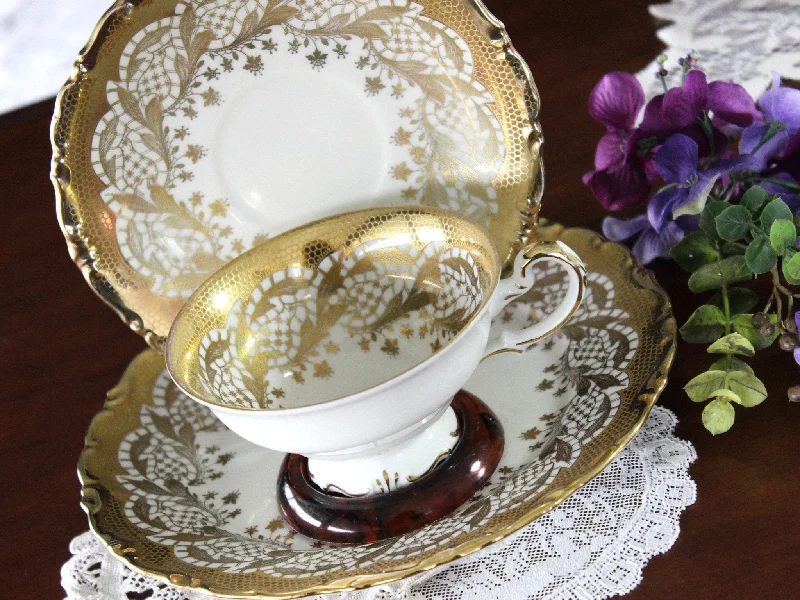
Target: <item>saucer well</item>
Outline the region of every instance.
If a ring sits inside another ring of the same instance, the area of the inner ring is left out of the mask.
[[[478,0],[141,0],[134,2],[117,1],[100,22],[58,97],[52,132],[52,177],[58,199],[58,215],[71,252],[93,289],[154,346],[159,348],[178,310],[200,283],[227,262],[266,239],[309,221],[354,209],[403,203],[450,208],[487,226],[504,261],[518,250],[535,224],[541,193],[540,129],[537,121],[538,97],[528,68],[514,50],[502,26]]]
[[[225,428],[209,411],[178,391],[166,373],[163,357],[150,349],[136,358],[91,424],[79,466],[83,504],[93,530],[116,556],[132,567],[176,585],[223,596],[276,597],[287,598],[362,588],[386,583],[441,565],[502,539],[557,505],[609,464],[640,428],[665,384],[674,353],[676,327],[667,296],[647,270],[635,264],[628,250],[589,231],[550,226],[539,230],[539,236],[562,239],[584,259],[589,273],[586,298],[568,325],[522,354],[501,354],[485,359],[465,388],[492,408],[505,429],[506,447],[499,466],[485,488],[453,514],[412,533],[371,544],[342,546],[320,544],[294,533],[280,517],[274,483],[284,455],[249,444]],[[566,282],[565,271],[549,266],[540,267],[536,287],[497,317],[525,323],[550,310],[548,302]]]

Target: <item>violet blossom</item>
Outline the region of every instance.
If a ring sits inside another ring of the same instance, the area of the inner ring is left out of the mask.
[[[603,236],[612,241],[621,242],[637,237],[632,249],[633,254],[639,263],[645,265],[660,257],[667,258],[669,250],[690,232],[697,229],[697,216],[686,216],[670,221],[657,230],[650,221],[647,213],[626,220],[607,215],[602,224]]]
[[[743,87],[731,82],[716,81],[708,83],[704,72],[697,70],[690,70],[686,75],[682,86],[673,88],[661,95],[655,97],[648,103],[640,126],[643,131],[656,135],[665,136],[684,128],[694,125],[699,117],[707,110],[711,111],[717,120],[741,127],[747,127],[761,120],[761,114],[757,109],[755,103]]]
[[[678,133],[669,137],[655,155],[655,163],[659,173],[668,185],[655,195],[648,206],[649,221],[658,232],[675,218],[685,215],[699,214],[705,206],[708,196],[718,179],[723,175],[734,171],[753,170],[758,161],[750,155],[716,161],[707,168],[699,170],[699,146],[693,139],[683,134]]]
[[[764,123],[756,123],[743,130],[739,145],[740,154],[752,154],[760,159],[759,171],[769,170],[771,179],[794,183],[800,176],[800,90],[782,86],[780,75],[773,72],[773,82],[771,87],[761,95],[758,102],[764,114],[765,119]]]
[[[800,344],[793,351],[795,360],[800,366]],[[800,311],[796,311],[794,317],[796,326],[799,332],[800,330]]]
[[[604,76],[591,92],[589,103],[589,111],[591,116],[606,126],[607,131],[598,144],[595,155],[595,169],[585,175],[583,179],[603,206],[609,210],[617,210],[636,205],[646,200],[650,190],[649,182],[655,177],[651,160],[638,156],[637,147],[640,138],[634,127],[637,117],[645,102],[645,96],[641,85],[632,74],[621,72],[613,72]]]

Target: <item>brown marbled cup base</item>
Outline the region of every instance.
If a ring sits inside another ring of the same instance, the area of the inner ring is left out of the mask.
[[[306,457],[294,454],[287,455],[283,463],[278,483],[278,495],[281,512],[290,526],[303,535],[327,542],[340,543],[368,543],[400,535],[425,526],[449,514],[474,495],[487,481],[495,469],[503,453],[504,441],[503,429],[494,413],[477,397],[462,390],[453,399],[452,406],[457,417],[461,434],[450,456],[429,473],[405,487],[383,494],[362,498],[345,497],[325,492],[311,481]]]

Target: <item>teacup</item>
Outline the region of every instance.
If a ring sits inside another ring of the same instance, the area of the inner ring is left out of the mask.
[[[172,326],[166,348],[168,370],[179,388],[207,407],[234,432],[259,446],[306,456],[311,477],[320,489],[350,496],[363,496],[401,488],[427,473],[449,454],[458,439],[458,421],[449,403],[483,358],[499,352],[522,352],[535,341],[556,331],[581,303],[586,278],[581,260],[559,242],[530,245],[517,255],[511,277],[500,279],[502,262],[488,232],[479,225],[450,211],[424,207],[381,207],[330,217],[282,234],[238,257],[209,278],[185,304]],[[491,321],[503,307],[535,284],[530,264],[555,258],[568,267],[569,287],[554,312],[522,330]]]

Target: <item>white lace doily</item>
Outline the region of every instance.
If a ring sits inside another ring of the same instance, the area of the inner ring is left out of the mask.
[[[695,485],[688,473],[688,466],[697,458],[692,444],[674,437],[675,415],[665,408],[655,407],[642,430],[610,466],[561,505],[507,539],[470,556],[435,570],[390,585],[354,593],[325,596],[326,600],[484,600],[491,598],[564,600],[579,598],[600,599],[629,592],[640,582],[643,567],[650,558],[669,549],[677,538],[679,531],[679,516],[695,499]],[[208,596],[197,592],[183,591],[131,570],[111,556],[88,531],[72,541],[70,549],[74,556],[62,567],[62,584],[69,600],[127,600],[129,592],[150,593],[149,600],[208,600]]]
[[[69,75],[73,61],[81,48],[85,44],[99,17],[112,4],[113,0],[0,0],[0,113],[12,110],[56,94]]]
[[[668,65],[675,72],[677,59],[693,50],[700,54],[700,66],[707,73],[709,80],[732,80],[742,85],[755,97],[761,94],[772,80],[771,72],[776,71],[786,79],[800,80],[800,8],[795,0],[673,0],[668,3],[649,6],[652,16],[672,22],[658,31],[657,35],[667,46],[666,52],[670,58]],[[654,61],[639,74],[648,97],[663,92],[662,84],[654,78],[659,66]]]

